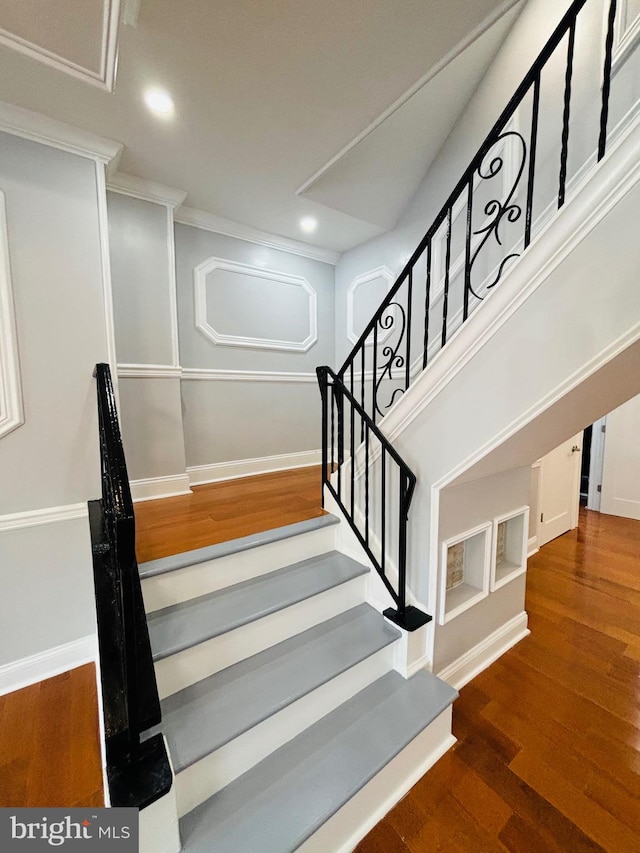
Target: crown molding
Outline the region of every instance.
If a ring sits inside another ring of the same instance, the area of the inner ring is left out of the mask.
[[[16,136],[107,164],[120,155],[123,147],[122,143],[102,137],[36,112],[0,100],[0,130]]]
[[[157,204],[161,204],[174,209],[182,205],[187,196],[187,192],[166,185],[117,171],[108,175],[107,184],[107,190]]]
[[[311,259],[330,264],[335,266],[341,257],[340,253],[287,238],[267,232],[199,210],[183,206],[177,209],[174,217],[176,222],[223,235],[232,237]]]

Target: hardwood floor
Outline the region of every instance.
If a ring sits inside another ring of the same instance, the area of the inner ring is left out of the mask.
[[[135,504],[137,557],[139,562],[155,559],[260,532],[322,515],[320,465],[193,487],[193,495],[143,502]]]
[[[102,770],[99,736],[95,668],[93,664],[83,666],[36,684],[0,697],[0,807],[66,807],[103,805]]]
[[[516,851],[522,853],[601,851],[636,853],[640,850],[640,522],[582,511],[579,528],[546,545],[529,563],[526,606],[531,634],[463,689],[452,713],[458,742],[361,843],[356,853],[431,853],[435,851]]]

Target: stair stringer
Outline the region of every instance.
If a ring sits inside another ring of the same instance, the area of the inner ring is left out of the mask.
[[[640,123],[636,121],[554,218],[544,228],[490,296],[456,333],[380,424],[380,428],[416,474],[418,483],[410,513],[408,573],[408,587],[429,613],[436,613],[438,604],[439,520],[440,492],[446,487],[526,466],[610,410],[640,392],[640,289],[637,285],[640,255],[636,224],[640,215]],[[427,642],[427,657],[434,637],[431,625]]]

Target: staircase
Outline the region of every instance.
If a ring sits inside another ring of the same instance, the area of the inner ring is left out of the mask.
[[[162,721],[142,733],[142,745],[166,738],[175,776],[173,788],[140,812],[144,853],[235,853],[301,851],[347,853],[451,744],[452,688],[426,670],[438,662],[438,635],[446,636],[460,652],[472,631],[485,646],[477,609],[445,627],[446,546],[461,530],[444,532],[449,521],[439,499],[446,488],[481,482],[521,468],[640,389],[640,292],[636,286],[640,244],[635,234],[640,208],[640,121],[612,140],[607,130],[616,2],[608,0],[604,65],[596,93],[597,132],[577,178],[571,180],[569,146],[574,56],[580,41],[579,13],[601,14],[594,0],[574,1],[339,371],[321,366],[323,481],[326,506],[334,515],[139,566]],[[468,516],[488,515],[468,524],[469,539],[484,535],[485,576],[475,584],[495,624],[500,621],[506,585],[489,600],[489,528],[496,530],[506,508],[489,510],[481,487],[465,494]],[[558,134],[544,113],[545,74],[551,57],[561,57],[563,107]],[[135,720],[138,698],[128,665],[123,665],[133,712],[126,718]],[[536,182],[553,187],[550,204],[541,207]],[[140,748],[134,733],[124,757],[132,764]],[[521,539],[526,535],[526,500],[519,500]],[[524,602],[523,567],[514,586]],[[568,347],[567,330],[577,323],[580,332]],[[135,575],[129,600],[135,616]],[[616,257],[616,277],[609,276],[611,257]],[[440,613],[438,628],[428,614]]]
[[[139,565],[163,719],[145,738],[164,732],[173,764],[182,849],[191,853],[312,850],[348,851],[451,745],[451,705],[457,692],[425,670],[407,680],[394,670],[402,633],[366,602],[368,567],[333,549],[338,519],[328,516]],[[165,850],[175,849],[175,836],[163,839]]]

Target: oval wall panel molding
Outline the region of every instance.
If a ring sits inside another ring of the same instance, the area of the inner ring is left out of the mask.
[[[356,344],[362,331],[357,332],[356,321],[356,295],[359,289],[368,285],[374,285],[382,281],[384,285],[384,296],[389,291],[394,282],[394,275],[385,265],[358,275],[352,282],[347,291],[347,337],[352,344]],[[372,309],[366,311],[368,321],[373,315],[382,301],[383,295],[371,306],[366,305]],[[384,330],[380,330],[378,334],[378,342],[382,344],[389,336],[394,327]],[[374,340],[368,339],[365,344],[371,346]]]
[[[0,439],[24,423],[20,369],[17,344],[17,337],[11,277],[5,199],[4,193],[0,192]]]
[[[194,268],[194,282],[195,324],[198,330],[216,345],[301,352],[307,352],[317,341],[317,293],[305,278],[223,259],[211,257]],[[300,325],[299,334],[293,334],[290,327],[287,335],[275,336],[274,327],[279,321],[290,326],[296,311],[299,315]],[[224,331],[219,325],[233,321],[236,327],[243,322],[252,326],[250,334],[241,334],[237,327],[232,331]],[[270,334],[257,333],[256,327],[260,322],[267,326],[271,324]],[[260,303],[263,296],[267,296],[261,312]]]

